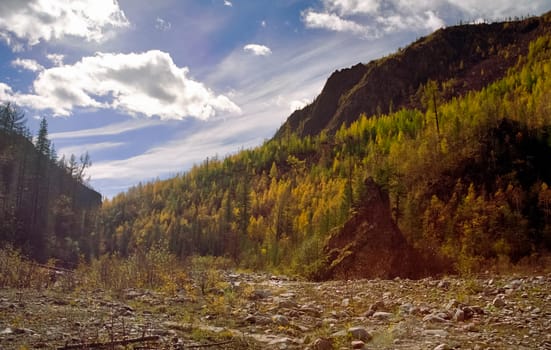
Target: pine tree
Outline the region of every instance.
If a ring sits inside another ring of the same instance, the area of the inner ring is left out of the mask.
[[[48,138],[48,125],[46,119],[43,117],[40,123],[39,131],[37,136],[37,140],[36,141],[35,146],[38,152],[48,157],[50,157],[50,149],[51,143],[49,139]]]

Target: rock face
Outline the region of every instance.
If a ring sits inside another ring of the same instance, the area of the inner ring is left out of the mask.
[[[325,248],[327,256],[327,265],[318,278],[323,279],[392,278],[396,277],[419,278],[428,272],[426,260],[422,255],[410,246],[392,218],[388,194],[370,178],[365,183],[366,195],[357,211],[339,232],[331,236]]]

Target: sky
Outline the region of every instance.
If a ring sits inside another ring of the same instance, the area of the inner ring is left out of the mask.
[[[14,102],[26,115],[30,129],[36,135],[40,119],[47,118],[50,136],[59,157],[89,153],[93,165],[88,170],[91,186],[108,199],[140,182],[167,178],[184,172],[209,157],[221,158],[245,148],[258,146],[271,137],[293,111],[313,101],[332,72],[387,55],[440,28],[467,22],[492,21],[539,14],[551,10],[550,0],[154,0],[0,0],[0,102]]]

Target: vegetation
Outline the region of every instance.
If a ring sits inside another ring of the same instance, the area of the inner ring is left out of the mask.
[[[132,272],[133,261],[144,261],[169,267],[195,256],[223,257],[244,268],[269,270],[313,277],[329,264],[326,248],[330,237],[341,231],[350,220],[362,221],[362,204],[367,195],[366,181],[370,177],[389,194],[392,216],[410,245],[430,257],[452,262],[457,271],[468,273],[487,265],[504,266],[525,259],[534,259],[551,248],[551,135],[550,79],[551,37],[543,34],[527,45],[526,54],[512,59],[515,63],[502,78],[477,91],[464,89],[462,94],[449,93],[461,83],[456,80],[428,80],[413,90],[411,97],[416,102],[409,109],[402,104],[379,110],[375,115],[348,116],[346,120],[355,120],[330,133],[324,130],[312,137],[285,125],[275,138],[254,149],[245,150],[222,159],[209,159],[185,173],[168,180],[140,184],[104,203],[99,214],[100,195],[86,187],[83,173],[90,163],[88,156],[59,160],[47,136],[47,123],[44,119],[34,143],[25,125],[24,116],[13,105],[5,104],[0,108],[0,240],[21,248],[22,253],[43,262],[52,257],[66,264],[92,258],[90,275],[98,284],[113,283],[115,288],[129,287],[129,276],[138,276],[144,287],[177,285],[178,272],[157,275],[147,264]],[[531,32],[547,20],[545,16],[537,20],[526,20],[523,34]],[[422,39],[402,52],[424,48],[430,51],[429,39]],[[494,51],[499,57],[519,50],[501,46]],[[118,265],[123,269],[106,276],[105,266]],[[209,288],[206,275],[200,273],[203,293]],[[352,75],[362,67],[357,66],[348,71],[351,86],[355,84]],[[442,33],[433,35],[434,45],[440,45]],[[450,30],[453,35],[461,35],[462,28]],[[494,30],[512,27],[499,24]],[[316,102],[324,105],[322,93]],[[474,43],[483,43],[478,36]],[[342,258],[350,253],[343,250]]]
[[[73,155],[68,161],[63,158],[58,160],[55,150],[48,137],[48,128],[46,119],[42,119],[37,136],[34,141],[29,131],[25,126],[26,122],[23,114],[14,104],[6,103],[0,106],[0,241],[4,244],[9,243],[21,248],[24,254],[44,263],[48,258],[55,258],[66,264],[76,264],[81,254],[88,256],[92,253],[90,238],[93,233],[96,215],[101,203],[101,196],[86,186],[84,178],[85,169],[91,164],[88,155],[82,156],[79,163]]]
[[[323,244],[333,230],[338,230],[353,212],[364,194],[365,178],[372,177],[390,193],[394,218],[410,242],[454,261],[460,271],[468,272],[498,260],[515,262],[551,248],[550,190],[551,170],[548,160],[551,148],[549,103],[551,92],[550,37],[542,36],[531,44],[528,56],[518,58],[518,63],[505,77],[477,92],[473,91],[445,102],[436,97],[445,84],[433,81],[418,90],[426,94],[426,110],[402,109],[390,114],[371,117],[364,115],[348,126],[343,125],[333,136],[323,132],[316,136],[298,137],[289,130],[283,137],[268,141],[264,145],[221,159],[208,159],[188,172],[169,180],[141,184],[105,203],[102,211],[96,243],[104,253],[115,252],[128,256],[155,246],[164,247],[181,259],[195,254],[225,256],[246,267],[279,270],[310,276],[324,263]]]

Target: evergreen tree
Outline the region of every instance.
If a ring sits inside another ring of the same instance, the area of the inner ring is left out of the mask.
[[[49,139],[48,138],[48,125],[46,119],[43,117],[40,123],[39,129],[35,145],[36,148],[39,153],[45,156],[50,157],[50,147],[51,143]]]

